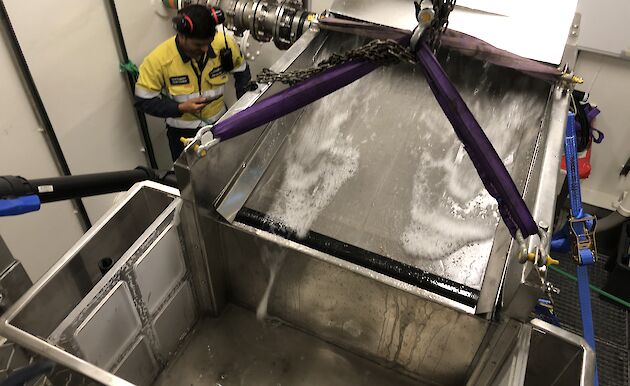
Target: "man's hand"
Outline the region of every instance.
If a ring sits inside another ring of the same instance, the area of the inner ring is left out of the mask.
[[[209,103],[205,97],[198,97],[190,99],[185,102],[179,104],[178,109],[183,113],[190,113],[194,114],[199,112]]]

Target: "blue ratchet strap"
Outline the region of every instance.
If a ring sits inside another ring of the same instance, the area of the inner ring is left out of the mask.
[[[588,274],[587,267],[595,262],[594,240],[590,232],[594,226],[594,218],[584,213],[582,203],[578,170],[576,134],[574,114],[570,112],[568,119],[565,142],[565,152],[567,175],[569,190],[571,213],[569,221],[569,232],[572,236],[572,248],[574,256],[578,264],[577,269],[578,287],[583,333],[585,339],[595,351],[595,337],[593,324]],[[595,374],[594,385],[598,386],[598,377],[597,366],[595,366]]]

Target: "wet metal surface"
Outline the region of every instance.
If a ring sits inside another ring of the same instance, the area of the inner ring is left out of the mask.
[[[282,224],[277,223],[261,214],[244,207],[236,218],[239,222],[270,232],[314,249],[374,271],[450,299],[470,307],[474,307],[479,299],[479,292],[473,289],[433,274],[422,271],[412,266],[394,260],[311,231],[303,238],[296,236],[292,231]]]
[[[262,213],[294,229],[299,237],[311,230],[468,286],[480,290],[499,219],[496,202],[485,190],[467,154],[435,100],[419,68],[406,64],[383,68],[303,109],[300,117],[245,206]],[[548,95],[549,86],[515,72],[488,65],[443,52],[441,60],[451,78],[492,142],[521,190],[525,183]],[[362,43],[357,39],[332,34],[314,61],[319,61],[334,51],[340,51]]]
[[[163,372],[156,382],[156,386],[176,385],[197,386],[206,385],[237,386],[333,386],[396,385],[400,386],[423,385],[417,381],[336,347],[285,325],[257,321],[254,313],[233,305],[228,305],[219,318],[202,319],[190,334],[182,351]]]
[[[412,285],[402,285],[391,278],[289,241],[283,238],[237,222],[234,226],[224,225],[220,227],[222,249],[226,251],[228,293],[231,301],[253,310],[259,306],[272,275],[275,279],[268,298],[268,313],[326,341],[364,357],[395,365],[398,370],[441,385],[462,385],[487,331],[488,321],[471,315],[455,301],[448,301],[428,291],[423,292]],[[283,260],[281,266],[273,268],[269,261]]]

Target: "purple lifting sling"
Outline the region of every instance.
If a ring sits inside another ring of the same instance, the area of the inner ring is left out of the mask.
[[[486,189],[497,200],[502,218],[513,237],[519,229],[525,238],[538,233],[538,228],[512,179],[496,151],[471,112],[427,45],[422,42],[417,57],[432,91],[469,155]],[[216,124],[212,130],[214,136],[222,141],[232,138],[293,112],[357,80],[378,68],[379,64],[367,61],[354,61],[340,65],[316,75],[298,84],[288,88]]]
[[[514,237],[517,230],[521,231],[524,237],[537,234],[538,228],[531,214],[512,179],[499,156],[477,121],[427,45],[423,41],[417,53],[417,57],[432,91],[459,138],[463,144],[475,167],[487,191],[497,200],[502,219]]]

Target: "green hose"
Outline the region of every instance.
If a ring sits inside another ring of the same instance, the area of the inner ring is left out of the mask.
[[[128,63],[121,63],[119,66],[121,72],[125,72],[130,74],[133,78],[134,82],[138,80],[139,74],[139,70],[136,64],[135,64],[131,61],[126,62]]]
[[[177,9],[178,7],[177,1],[175,0],[162,0],[163,5],[167,8],[173,9]]]
[[[599,294],[629,309],[630,309],[630,303],[603,290],[591,284],[589,284],[590,289]],[[560,274],[565,277],[577,282],[577,277],[554,266],[550,264],[549,269]]]

